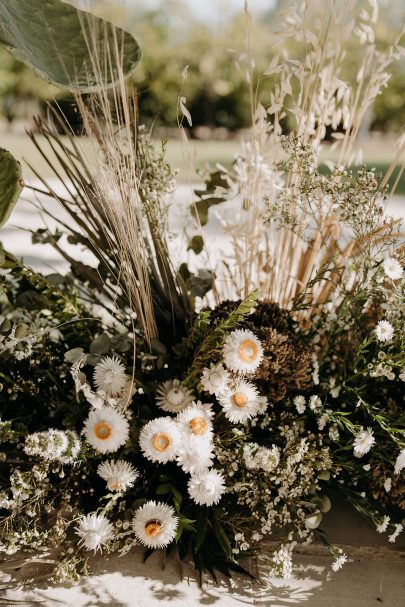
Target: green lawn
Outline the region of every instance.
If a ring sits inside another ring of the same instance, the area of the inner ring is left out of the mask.
[[[172,166],[179,169],[178,179],[182,182],[194,182],[200,180],[197,171],[203,169],[206,164],[214,165],[218,163],[228,167],[237,153],[240,145],[237,140],[227,141],[200,141],[192,140],[186,145],[178,140],[169,140],[167,150],[167,158]],[[49,167],[26,135],[0,134],[0,146],[9,150],[20,160],[26,160],[33,165],[40,174],[46,176],[50,174]],[[363,143],[365,163],[384,173],[388,167],[395,153],[393,140],[386,138],[377,139],[371,138]],[[405,175],[402,176],[396,193],[405,194]],[[334,159],[334,155],[326,147],[323,154],[324,158]],[[32,173],[26,165],[23,172],[27,177],[31,177]],[[399,169],[399,167],[391,180],[392,184]]]

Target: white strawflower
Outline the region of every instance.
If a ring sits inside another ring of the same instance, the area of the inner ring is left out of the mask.
[[[177,421],[179,428],[185,436],[190,435],[203,439],[211,439],[213,431],[212,422],[211,420],[214,414],[211,410],[212,404],[204,405],[198,400],[177,415]]]
[[[401,264],[395,258],[391,257],[387,257],[383,263],[383,268],[385,273],[387,277],[393,280],[397,280],[397,279],[401,278],[403,271]]]
[[[376,527],[376,531],[379,533],[383,533],[387,531],[388,525],[390,521],[390,517],[387,515],[386,514],[383,518],[382,522]]]
[[[167,417],[160,417],[152,420],[145,425],[141,431],[139,441],[140,447],[145,457],[149,460],[164,463],[175,459],[180,445],[181,438],[179,429],[175,421]]]
[[[196,440],[193,436],[184,437],[178,450],[177,459],[178,465],[182,468],[184,472],[192,474],[197,474],[212,466],[214,456],[212,444],[208,441]]]
[[[246,330],[240,330],[238,329],[229,334],[226,339],[223,348],[223,354],[225,365],[232,371],[236,373],[254,373],[261,363],[263,356],[263,349],[260,341],[253,332]]]
[[[98,475],[107,482],[107,487],[109,491],[118,491],[120,492],[125,491],[134,484],[135,480],[139,477],[139,472],[130,463],[123,460],[111,460],[100,463],[97,470]]]
[[[376,324],[375,331],[378,341],[387,342],[391,340],[394,334],[394,329],[392,325],[388,321],[382,320]]]
[[[405,467],[405,449],[402,449],[397,457],[394,470],[395,474],[399,474]]]
[[[357,457],[361,457],[369,452],[371,448],[376,442],[371,428],[367,428],[366,430],[362,429],[356,436],[353,444],[354,450],[354,455]]]
[[[392,480],[391,478],[387,478],[384,482],[384,488],[387,493],[389,493],[392,487]]]
[[[97,389],[103,391],[108,396],[121,393],[128,380],[127,376],[125,372],[125,368],[121,361],[117,357],[113,356],[114,357],[105,357],[101,362],[97,364],[94,370],[93,379]]]
[[[306,407],[306,400],[304,396],[302,395],[297,395],[294,399],[293,401],[298,413],[302,415],[305,411]]]
[[[260,395],[258,399],[258,409],[257,414],[261,415],[265,414],[269,406],[269,402],[267,397],[266,396],[262,396]]]
[[[222,407],[226,418],[230,420],[233,423],[242,423],[254,417],[257,413],[259,409],[259,394],[255,386],[251,383],[244,380],[241,380],[237,382],[224,393],[218,396],[219,403]]]
[[[226,388],[229,382],[230,378],[229,372],[226,370],[222,364],[216,364],[211,363],[209,369],[208,367],[204,368],[203,373],[201,379],[201,383],[204,390],[210,394],[213,394],[217,396],[223,392]]]
[[[340,570],[347,561],[347,556],[344,554],[339,555],[341,556],[336,557],[335,561],[333,562],[331,567],[333,572],[338,572],[336,571]]]
[[[79,525],[75,529],[78,536],[81,537],[80,544],[82,544],[89,550],[97,551],[113,537],[113,526],[104,515],[91,514],[83,516],[79,522]]]
[[[178,519],[175,515],[174,509],[165,504],[153,501],[149,501],[136,511],[132,524],[136,538],[144,545],[149,548],[163,548],[170,544],[175,538],[178,524]]]
[[[388,538],[390,543],[394,543],[399,535],[403,530],[403,525],[399,523],[395,525],[395,527],[394,531]]]
[[[167,381],[160,385],[157,390],[156,403],[161,409],[168,412],[177,413],[183,410],[188,406],[189,406],[194,399],[193,395],[189,389],[182,385],[178,379]]]
[[[213,469],[191,476],[191,477],[188,483],[188,491],[190,496],[196,504],[211,506],[219,502],[225,490],[225,480],[221,473]]]
[[[312,395],[309,400],[309,407],[312,411],[316,412],[317,411],[321,408],[322,404],[322,402],[319,396],[317,395]]]
[[[85,423],[83,432],[87,441],[93,448],[102,453],[114,452],[124,445],[128,438],[129,432],[129,424],[127,419],[120,413],[111,407],[104,406],[91,411]]]

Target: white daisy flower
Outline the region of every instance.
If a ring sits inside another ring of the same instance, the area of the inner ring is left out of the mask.
[[[164,463],[175,460],[181,440],[181,435],[177,423],[173,420],[167,417],[160,417],[152,420],[145,425],[141,431],[139,441],[140,447],[145,457],[149,460]]]
[[[269,406],[269,401],[267,397],[265,396],[259,396],[258,401],[258,409],[257,413],[260,415],[264,415],[266,412]]]
[[[149,548],[163,548],[170,544],[175,538],[178,524],[178,519],[175,515],[174,509],[165,504],[153,501],[149,501],[136,511],[132,524],[136,537],[141,543]]]
[[[107,487],[109,491],[118,491],[120,492],[125,491],[134,484],[135,480],[139,477],[139,472],[130,463],[123,460],[111,460],[100,463],[97,470],[98,475],[107,482]]]
[[[89,550],[97,551],[113,537],[113,526],[104,515],[91,514],[83,516],[79,522],[79,525],[75,529],[78,536],[81,537],[80,544],[82,544]]]
[[[395,474],[399,474],[405,467],[405,449],[402,449],[397,457],[394,470]]]
[[[371,448],[376,442],[371,428],[367,428],[366,430],[362,429],[357,435],[355,439],[353,444],[354,450],[354,455],[357,457],[361,457],[369,452]]]
[[[242,423],[253,417],[257,414],[259,407],[259,394],[255,386],[251,383],[244,380],[241,380],[236,383],[224,393],[217,397],[226,417],[233,423]]]
[[[184,438],[178,450],[177,460],[178,464],[186,473],[197,474],[212,466],[214,457],[212,444],[207,440],[198,440],[193,436],[189,436]]]
[[[190,390],[181,384],[179,380],[176,379],[167,381],[160,385],[157,390],[156,403],[161,409],[168,412],[177,413],[183,410],[190,405],[194,398]]]
[[[177,418],[177,422],[181,431],[186,435],[191,435],[203,439],[210,439],[212,436],[213,430],[211,418],[215,415],[211,410],[212,404],[203,405],[201,401],[197,401],[178,414]]]
[[[395,526],[394,532],[388,538],[390,543],[394,543],[399,535],[403,530],[403,525],[400,523],[396,523]]]
[[[83,432],[87,441],[93,448],[102,453],[114,452],[124,445],[128,438],[129,432],[129,424],[127,419],[120,413],[111,407],[104,406],[91,411],[85,423]]]
[[[403,271],[402,267],[398,260],[392,257],[387,257],[383,263],[383,267],[385,275],[389,278],[393,280],[397,280],[397,279],[401,278]]]
[[[294,399],[293,401],[298,413],[302,415],[305,411],[306,407],[306,400],[304,396],[302,395],[297,395]]]
[[[333,572],[336,572],[342,568],[343,566],[347,561],[347,555],[343,554],[339,555],[341,556],[336,557],[331,567]]]
[[[204,368],[203,373],[201,379],[201,383],[204,390],[210,394],[213,394],[217,396],[221,393],[226,389],[230,379],[229,373],[222,364],[216,364],[211,363],[210,367]]]
[[[246,330],[240,330],[238,329],[229,334],[225,341],[223,348],[223,354],[225,365],[232,371],[236,373],[254,373],[261,363],[263,356],[263,349],[260,341],[253,332]]]
[[[97,389],[103,391],[108,396],[121,393],[128,380],[128,377],[125,372],[125,368],[121,361],[115,356],[111,357],[106,357],[99,363],[95,367],[93,377],[94,382],[97,387]]]
[[[394,329],[392,325],[388,321],[382,320],[377,323],[375,328],[375,332],[377,337],[377,340],[383,342],[387,342],[391,340],[394,334]]]
[[[191,477],[188,483],[188,491],[190,496],[196,504],[211,506],[218,503],[225,491],[225,480],[221,473],[214,469],[191,476]]]
[[[376,527],[376,531],[379,533],[383,533],[386,532],[387,529],[390,521],[390,517],[388,515],[384,515],[384,516],[380,524]]]

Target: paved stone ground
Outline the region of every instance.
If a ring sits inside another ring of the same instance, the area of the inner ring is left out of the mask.
[[[8,575],[0,576],[0,605],[10,606],[16,604],[33,606],[38,603],[50,607],[154,607],[158,605],[177,607],[209,606],[226,607],[242,607],[246,605],[265,607],[287,607],[301,604],[306,607],[371,607],[379,605],[386,607],[405,607],[405,542],[403,538],[394,545],[388,544],[386,536],[378,535],[361,516],[353,512],[339,499],[325,519],[325,528],[331,540],[342,546],[350,560],[340,572],[331,573],[330,558],[320,546],[314,545],[297,554],[292,577],[286,581],[271,579],[266,572],[266,562],[251,562],[252,568],[261,580],[253,582],[238,578],[230,582],[221,578],[216,585],[208,578],[200,589],[191,567],[185,567],[182,578],[180,564],[173,560],[164,563],[162,554],[156,554],[143,564],[142,551],[138,550],[122,558],[96,557],[92,562],[93,574],[72,586],[35,587],[28,591],[19,590],[7,591],[2,584],[7,585]],[[11,224],[32,229],[44,226],[39,213],[27,202],[19,202],[8,225],[0,232],[0,238],[4,246],[38,270],[47,272],[63,271],[66,267],[50,246],[32,246],[30,233],[15,229]],[[405,216],[405,198],[394,198],[387,211],[400,219]],[[208,240],[213,245],[218,239],[219,225],[213,214],[208,227]],[[179,186],[178,197],[180,206],[192,199],[191,186]],[[185,214],[180,210],[173,217],[174,224],[179,225],[179,218]],[[9,557],[8,568],[13,566],[13,557]]]
[[[190,565],[182,569],[174,558],[165,561],[162,553],[156,553],[143,564],[143,550],[137,550],[123,557],[98,557],[93,559],[91,565],[93,574],[72,586],[37,587],[28,591],[16,590],[3,592],[3,604],[11,606],[13,600],[22,601],[22,605],[36,605],[37,600],[47,607],[156,607],[160,605],[176,607],[212,606],[221,607],[285,607],[297,605],[308,607],[404,607],[405,603],[405,542],[403,538],[394,545],[388,543],[386,537],[377,534],[368,522],[348,507],[340,498],[331,499],[334,506],[330,514],[325,517],[324,529],[332,540],[338,542],[349,556],[349,561],[340,572],[332,573],[330,567],[331,561],[324,548],[316,544],[309,546],[297,553],[292,576],[287,580],[277,580],[267,575],[265,559],[251,561],[250,565],[258,580],[253,581],[238,577],[230,581],[220,577],[217,584],[207,577],[200,588]]]

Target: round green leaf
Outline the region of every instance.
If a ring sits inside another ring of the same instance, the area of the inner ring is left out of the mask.
[[[98,88],[99,83],[95,77],[91,55],[96,55],[100,65],[100,72],[107,75],[107,85],[116,80],[116,74],[110,72],[107,48],[114,60],[114,45],[116,40],[122,58],[124,74],[129,74],[139,62],[141,55],[140,48],[132,35],[104,20],[79,10],[60,0],[0,0],[0,41],[14,57],[29,65],[44,79],[56,85],[74,92],[90,92]]]

